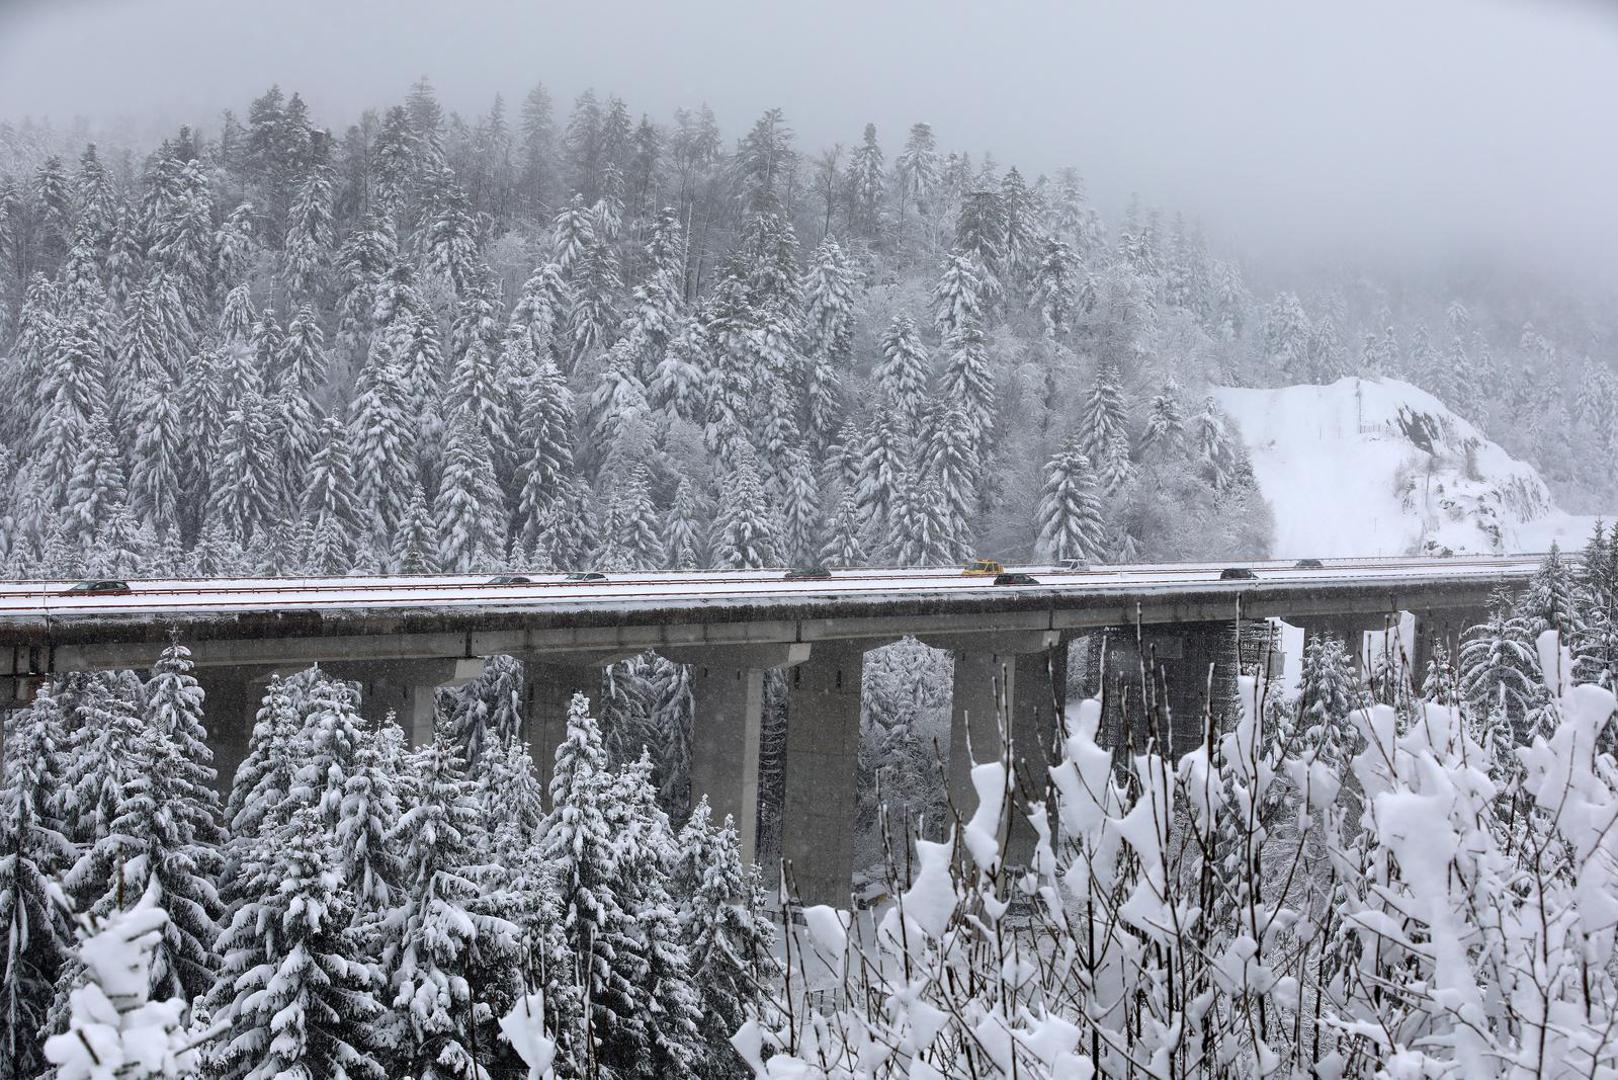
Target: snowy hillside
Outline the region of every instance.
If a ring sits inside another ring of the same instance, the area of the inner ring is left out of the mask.
[[[1263,493],[1273,506],[1275,519],[1274,555],[1279,558],[1402,554],[1428,552],[1516,552],[1545,550],[1554,539],[1565,547],[1583,544],[1592,520],[1560,512],[1534,467],[1514,459],[1433,396],[1402,381],[1347,378],[1329,385],[1302,385],[1273,389],[1222,388],[1214,392],[1219,404],[1238,422]]]

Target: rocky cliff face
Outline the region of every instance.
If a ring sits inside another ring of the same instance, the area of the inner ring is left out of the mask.
[[[1264,495],[1272,505],[1277,526],[1273,553],[1277,558],[1436,553],[1488,553],[1544,550],[1554,540],[1565,546],[1582,544],[1592,520],[1560,512],[1535,468],[1512,457],[1428,393],[1401,381],[1346,379],[1326,386],[1304,385],[1270,389],[1223,388],[1214,392],[1218,402],[1237,421]]]

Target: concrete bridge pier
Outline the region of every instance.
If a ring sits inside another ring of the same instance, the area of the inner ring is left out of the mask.
[[[707,648],[660,650],[668,660],[689,665],[693,706],[690,774],[692,802],[707,795],[716,825],[728,815],[734,820],[744,860],[756,858],[759,786],[759,764],[763,707],[763,676],[767,669],[799,666],[811,657],[811,645],[794,643]]]
[[[1489,614],[1486,608],[1450,608],[1446,609],[1418,610],[1411,613],[1415,620],[1411,661],[1413,666],[1412,677],[1418,690],[1426,676],[1427,667],[1437,646],[1442,645],[1449,655],[1452,666],[1456,661],[1458,652],[1467,631],[1473,626],[1486,622]]]
[[[554,773],[555,751],[566,738],[568,712],[574,693],[583,693],[590,699],[593,710],[600,706],[604,668],[635,654],[629,651],[593,653],[549,653],[524,655],[524,704],[523,735],[545,791],[548,806],[550,782]]]
[[[409,738],[410,746],[419,746],[433,741],[436,712],[436,695],[440,688],[461,686],[477,677],[483,666],[482,658],[442,658],[432,659],[356,661],[336,661],[323,664],[321,668],[334,677],[359,683],[363,711],[378,722],[391,710]]]
[[[1032,853],[1034,834],[1023,813],[1030,796],[1040,798],[1066,687],[1066,647],[1058,631],[1017,631],[927,639],[927,644],[954,651],[951,731],[948,768],[950,801],[958,814],[969,819],[979,802],[970,778],[973,765],[999,760],[1004,754],[1003,731],[1010,734],[1018,809],[1012,813],[1009,835],[1001,837],[1008,864],[1025,865]]]
[[[257,713],[272,670],[260,667],[233,666],[195,667],[193,673],[204,693],[204,720],[206,724],[220,791],[228,793],[237,768],[246,755]]]
[[[790,671],[782,821],[782,848],[800,903],[848,906],[853,873],[857,798],[857,763],[860,740],[861,696],[864,652],[887,641],[834,641],[816,643],[809,657]]]

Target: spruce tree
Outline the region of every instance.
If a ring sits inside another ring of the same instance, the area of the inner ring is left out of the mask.
[[[916,423],[928,380],[927,356],[909,316],[900,314],[893,319],[882,341],[883,358],[875,370],[876,381],[886,400],[912,429]]]
[[[447,732],[440,732],[435,740],[411,753],[414,780],[410,796],[392,836],[402,859],[401,903],[390,921],[395,962],[391,976],[393,1005],[402,1025],[397,1065],[420,1080],[478,1076],[494,1049],[493,1026],[479,1008],[481,983],[466,976],[471,965],[513,964],[520,932],[506,919],[474,911],[480,891],[472,873],[482,840],[482,813],[463,763]]]
[[[488,443],[473,417],[459,413],[450,426],[434,515],[438,528],[437,556],[441,567],[454,572],[476,571],[498,564],[504,551],[506,531],[504,497],[498,485]]]
[[[1347,776],[1350,760],[1359,752],[1362,740],[1353,714],[1361,705],[1353,657],[1344,642],[1336,637],[1318,635],[1310,638],[1305,647],[1299,693],[1301,744],[1294,752],[1305,753],[1326,766],[1334,776]]]
[[[154,674],[152,712],[134,737],[129,750],[133,761],[118,790],[114,813],[106,831],[81,856],[65,880],[71,894],[88,899],[86,910],[101,917],[132,906],[152,887],[168,916],[150,968],[150,988],[155,997],[195,998],[212,986],[216,964],[213,948],[223,913],[214,884],[223,863],[218,842],[217,803],[212,789],[207,749],[199,738],[201,693],[189,676],[188,661],[175,646]]]
[[[327,829],[314,808],[303,808],[271,837],[254,842],[259,854],[270,866],[270,878],[278,884],[250,904],[255,947],[234,953],[225,973],[235,975],[216,1019],[227,1023],[227,1037],[212,1054],[210,1076],[263,1080],[286,1076],[369,1078],[379,1080],[386,1075],[378,1052],[381,976],[363,952],[349,926],[352,909]],[[248,964],[246,953],[258,961]]]
[[[1045,478],[1037,510],[1038,550],[1047,558],[1058,561],[1069,559],[1100,560],[1104,551],[1104,525],[1090,462],[1081,449],[1084,438],[1082,432],[1069,437],[1045,467]]]
[[[351,447],[354,479],[353,498],[362,533],[384,542],[398,536],[408,513],[413,492],[413,469],[416,446],[416,425],[411,421],[408,389],[389,342],[380,337],[374,340],[356,380],[356,394],[349,406],[348,441]]]
[[[8,713],[5,735],[4,786],[0,790],[0,934],[7,945],[0,957],[0,1078],[22,1080],[38,1075],[45,1064],[39,1050],[56,980],[69,959],[71,934],[59,906],[51,900],[50,887],[72,864],[75,854],[58,817],[61,755],[66,740],[59,701],[48,686],[41,689],[29,709]]]
[[[576,694],[570,704],[566,737],[556,751],[550,790],[551,810],[544,827],[543,856],[555,868],[559,921],[568,951],[574,956],[591,1010],[587,1018],[589,1042],[600,1045],[603,1063],[634,1076],[648,1059],[647,1004],[643,980],[645,965],[635,916],[618,894],[617,848],[611,817],[614,785],[600,731],[583,694]]]
[[[728,816],[717,831],[712,828],[710,811],[704,799],[679,835],[678,868],[674,879],[680,890],[680,939],[687,952],[690,979],[700,1001],[704,1053],[699,1075],[713,1078],[746,1076],[746,1069],[729,1046],[729,1039],[763,1004],[762,994],[774,971],[773,930],[763,910],[763,897],[757,870],[743,861],[734,824]]]
[[[755,568],[767,565],[775,558],[778,542],[775,525],[763,486],[759,478],[751,451],[739,454],[725,483],[727,494],[715,522],[713,548],[717,564],[731,568]]]

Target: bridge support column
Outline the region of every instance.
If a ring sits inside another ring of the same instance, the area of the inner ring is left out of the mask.
[[[524,708],[523,733],[548,801],[556,750],[566,738],[568,713],[574,693],[583,693],[591,702],[592,710],[599,707],[603,681],[602,668],[635,654],[619,653],[537,654],[524,657]]]
[[[262,701],[263,683],[268,676],[264,669],[243,667],[198,667],[192,671],[204,693],[204,717],[217,775],[217,785],[222,793],[228,793],[237,768],[246,755],[257,712]]]
[[[782,821],[782,856],[788,863],[799,901],[804,904],[848,905],[853,874],[857,805],[857,761],[860,739],[861,696],[864,652],[882,642],[837,642],[816,643],[809,659],[790,673]]]
[[[1058,713],[1066,694],[1066,648],[1056,631],[1032,631],[931,640],[927,643],[954,650],[951,738],[949,752],[949,791],[952,805],[964,817],[970,817],[979,801],[971,781],[972,765],[998,760],[1003,756],[1002,717],[1011,737],[1019,810],[1013,814],[1009,836],[1003,837],[1006,863],[1024,866],[1031,855],[1035,836],[1022,811],[1030,795],[1037,799],[1043,791],[1050,745],[1054,742]]]
[[[355,681],[360,684],[361,700],[373,718],[379,722],[390,709],[407,734],[411,747],[431,743],[435,735],[436,695],[439,688],[461,686],[475,678],[482,672],[482,658],[442,658],[404,661],[335,661],[321,666],[332,677]]]
[[[759,789],[759,761],[763,704],[763,678],[765,669],[800,665],[810,657],[809,644],[781,644],[708,649],[665,649],[667,659],[691,665],[690,683],[693,705],[690,778],[693,803],[706,794],[716,825],[728,815],[734,820],[743,859],[750,861],[756,857]]]
[[[1442,646],[1449,656],[1451,665],[1455,664],[1458,651],[1466,633],[1471,627],[1487,621],[1488,609],[1448,609],[1424,610],[1412,612],[1415,621],[1412,637],[1412,681],[1419,691],[1427,673],[1427,668],[1437,647]]]
[[[1235,619],[1212,622],[1153,625],[1141,628],[1138,638],[1134,628],[1122,629],[1109,638],[1107,690],[1112,697],[1108,708],[1112,738],[1138,752],[1146,750],[1149,737],[1155,737],[1155,750],[1174,759],[1199,745],[1206,736],[1210,699],[1216,730],[1227,722],[1236,705],[1237,643]],[[1148,687],[1141,684],[1143,658]]]

